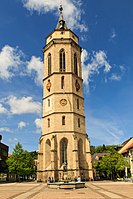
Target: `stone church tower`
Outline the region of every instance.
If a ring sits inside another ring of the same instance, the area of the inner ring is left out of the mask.
[[[53,177],[56,181],[67,177],[73,179],[79,176],[86,179],[86,180],[93,179],[92,164],[90,150],[90,144],[89,139],[86,133],[85,123],[84,108],[84,102],[82,86],[83,81],[82,78],[81,53],[81,48],[78,44],[78,36],[73,33],[67,26],[63,18],[63,9],[61,4],[60,9],[60,15],[59,20],[55,29],[51,34],[47,36],[46,40],[46,44],[43,49],[44,57],[44,70],[43,91],[44,95],[43,98],[42,133],[39,142],[38,164],[37,179],[38,180],[46,181],[49,177]]]

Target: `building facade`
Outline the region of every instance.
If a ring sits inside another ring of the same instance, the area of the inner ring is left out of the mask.
[[[8,157],[8,153],[9,147],[1,142],[2,138],[1,134],[0,137],[0,173],[2,173],[6,172],[7,167],[6,162],[6,161]]]
[[[93,179],[92,164],[91,156],[90,151],[90,144],[89,139],[86,133],[85,123],[84,108],[84,102],[82,86],[83,81],[82,78],[81,53],[81,48],[78,43],[78,38],[67,26],[63,18],[62,7],[60,5],[60,16],[56,28],[46,39],[46,44],[43,49],[44,57],[44,69],[43,92],[44,93],[43,100],[42,132],[39,142],[38,167],[37,175],[37,179],[42,181],[46,181],[50,176],[57,180],[68,178],[74,179],[76,177],[81,176],[87,180]]]
[[[131,137],[131,138],[127,140],[121,144],[121,149],[117,152],[120,154],[121,154],[126,158],[129,163],[130,169],[130,175],[132,179],[133,177],[133,137]],[[125,175],[127,178],[128,174],[128,170],[129,169],[125,168]]]

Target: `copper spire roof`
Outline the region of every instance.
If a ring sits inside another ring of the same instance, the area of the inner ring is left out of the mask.
[[[60,9],[59,7],[60,13],[60,14],[58,22],[56,28],[56,30],[67,30],[68,29],[63,17],[63,10],[62,3],[60,3]]]

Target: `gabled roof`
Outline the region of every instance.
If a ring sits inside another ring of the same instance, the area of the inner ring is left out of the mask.
[[[123,146],[129,142],[133,137],[130,138],[124,141],[121,145]]]
[[[105,152],[101,153],[96,153],[92,155],[92,161],[94,162],[99,161],[102,157],[107,156],[111,153],[108,152]]]
[[[117,152],[121,154],[128,152],[129,149],[133,148],[133,137],[131,137],[131,138],[122,143],[122,145],[123,147]]]

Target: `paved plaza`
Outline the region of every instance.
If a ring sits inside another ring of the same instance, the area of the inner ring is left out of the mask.
[[[128,199],[133,198],[133,183],[129,182],[109,182],[105,181],[107,182],[87,182],[86,184],[86,188],[79,189],[75,190],[63,190],[49,189],[45,183],[18,183],[0,184],[0,199]]]

